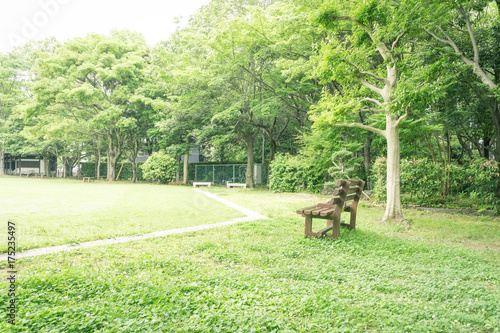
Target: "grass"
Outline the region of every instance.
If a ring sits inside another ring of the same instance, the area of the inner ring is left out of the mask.
[[[210,191],[272,218],[211,230],[25,259],[18,262],[19,276],[17,295],[17,326],[11,327],[4,321],[0,322],[0,331],[25,332],[458,332],[495,332],[500,328],[499,251],[500,223],[485,218],[406,211],[406,217],[412,220],[409,231],[405,226],[377,222],[383,214],[381,208],[364,205],[358,209],[358,228],[352,231],[342,230],[339,240],[303,238],[303,220],[294,210],[325,198],[304,194],[272,194],[265,191],[215,188]],[[6,292],[0,292],[0,308],[5,308]]]
[[[366,201],[361,201],[357,214],[357,229],[375,232],[381,235],[423,241],[430,243],[440,243],[455,246],[471,247],[483,250],[483,254],[494,253],[500,250],[500,218],[494,218],[487,216],[471,216],[459,214],[449,214],[419,211],[410,209],[404,210],[404,217],[409,220],[410,228],[405,225],[397,225],[379,222],[384,214],[383,207],[370,204]],[[271,218],[279,218],[286,216],[291,218],[296,217],[295,209],[313,205],[319,202],[326,202],[329,198],[328,196],[299,193],[270,193],[264,190],[242,191],[229,190],[215,187],[207,190],[222,197],[228,196],[230,200],[245,207],[250,207],[255,211]],[[312,223],[316,229],[320,229],[322,221]]]
[[[73,243],[158,231],[224,221],[244,215],[187,187],[162,186],[149,184],[134,184],[123,182],[109,184],[105,182],[85,183],[75,180],[51,179],[33,179],[14,177],[0,177],[0,221],[14,220],[18,226],[18,250]],[[6,242],[1,242],[0,252],[6,252]]]

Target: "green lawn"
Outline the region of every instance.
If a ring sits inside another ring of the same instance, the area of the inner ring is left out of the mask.
[[[342,230],[339,240],[303,238],[303,219],[295,213],[295,209],[317,202],[324,198],[306,194],[274,194],[259,190],[249,190],[217,188],[209,190],[272,219],[243,223],[223,228],[45,256],[19,260],[17,325],[13,328],[4,321],[0,322],[0,331],[9,329],[13,332],[447,332],[496,332],[500,327],[500,266],[499,249],[500,221],[483,218],[405,211],[406,217],[412,220],[411,227],[377,222],[383,214],[383,209],[364,205],[358,209],[359,221],[357,231]],[[6,290],[0,293],[0,308],[5,308]]]
[[[85,183],[75,180],[51,179],[39,179],[12,177],[0,177],[0,221],[14,220],[18,226],[18,246],[21,250],[55,245],[68,244],[113,237],[138,234],[210,223],[220,222],[244,215],[187,187],[154,185],[150,184],[134,184],[123,182],[110,184],[105,182]],[[7,246],[3,241],[0,245],[0,252],[6,252]]]

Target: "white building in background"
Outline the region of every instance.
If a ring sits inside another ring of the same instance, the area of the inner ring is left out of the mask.
[[[203,156],[200,151],[198,146],[194,145],[190,152],[190,155],[188,161],[190,163],[195,163],[200,162],[203,160]],[[136,159],[136,162],[145,162],[149,157],[149,155],[146,149],[142,149]],[[184,159],[184,155],[182,155],[181,158],[180,162],[183,163]]]
[[[4,172],[6,175],[37,174],[44,174],[45,168],[45,163],[48,163],[49,176],[56,177],[57,163],[55,158],[51,158],[46,161],[42,158],[37,157],[36,155],[32,155],[18,156],[5,153],[3,158],[4,162]]]
[[[190,163],[194,163],[201,162],[202,160],[202,155],[199,149],[198,145],[194,145],[190,152],[190,155],[188,161]],[[184,162],[184,155],[182,155],[181,158],[181,163]]]

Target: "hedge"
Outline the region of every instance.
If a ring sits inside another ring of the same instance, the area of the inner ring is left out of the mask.
[[[314,192],[320,192],[323,188],[325,180],[325,174],[323,170],[315,164],[310,163],[307,159],[300,156],[292,156],[288,154],[278,154],[270,165],[271,171],[269,182],[269,187],[272,192],[297,192],[303,190],[308,190]]]
[[[484,159],[477,159],[469,161],[462,165],[454,164],[448,165],[445,170],[442,164],[434,163],[427,159],[412,159],[410,160],[401,160],[401,193],[410,196],[405,198],[409,203],[416,204],[428,204],[448,196],[467,196],[491,206],[495,206],[495,193],[499,169],[495,162]],[[386,158],[378,158],[374,164],[374,194],[377,200],[386,200]]]
[[[82,176],[87,177],[95,177],[95,169],[96,165],[95,162],[81,162],[81,172]],[[119,176],[119,180],[131,180],[132,178],[133,171],[131,162],[124,162],[122,170]],[[100,177],[105,178],[107,177],[107,164],[108,163],[104,162],[100,164]],[[138,162],[137,179],[140,181],[144,180],[142,176],[142,169],[139,167],[145,162]],[[117,176],[122,164],[123,163],[117,163],[116,168],[116,174]]]

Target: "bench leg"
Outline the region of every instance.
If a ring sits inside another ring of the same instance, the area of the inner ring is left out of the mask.
[[[304,231],[306,236],[312,236],[312,217],[310,216],[305,216],[305,229]]]
[[[350,213],[350,227],[351,229],[355,229],[356,219],[356,210],[355,210]]]
[[[333,222],[332,235],[331,237],[334,238],[338,238],[340,233],[340,218],[337,218],[332,221]]]
[[[327,222],[326,226],[328,227],[333,225],[333,220],[327,220]],[[329,237],[332,237],[330,236],[326,235]]]

